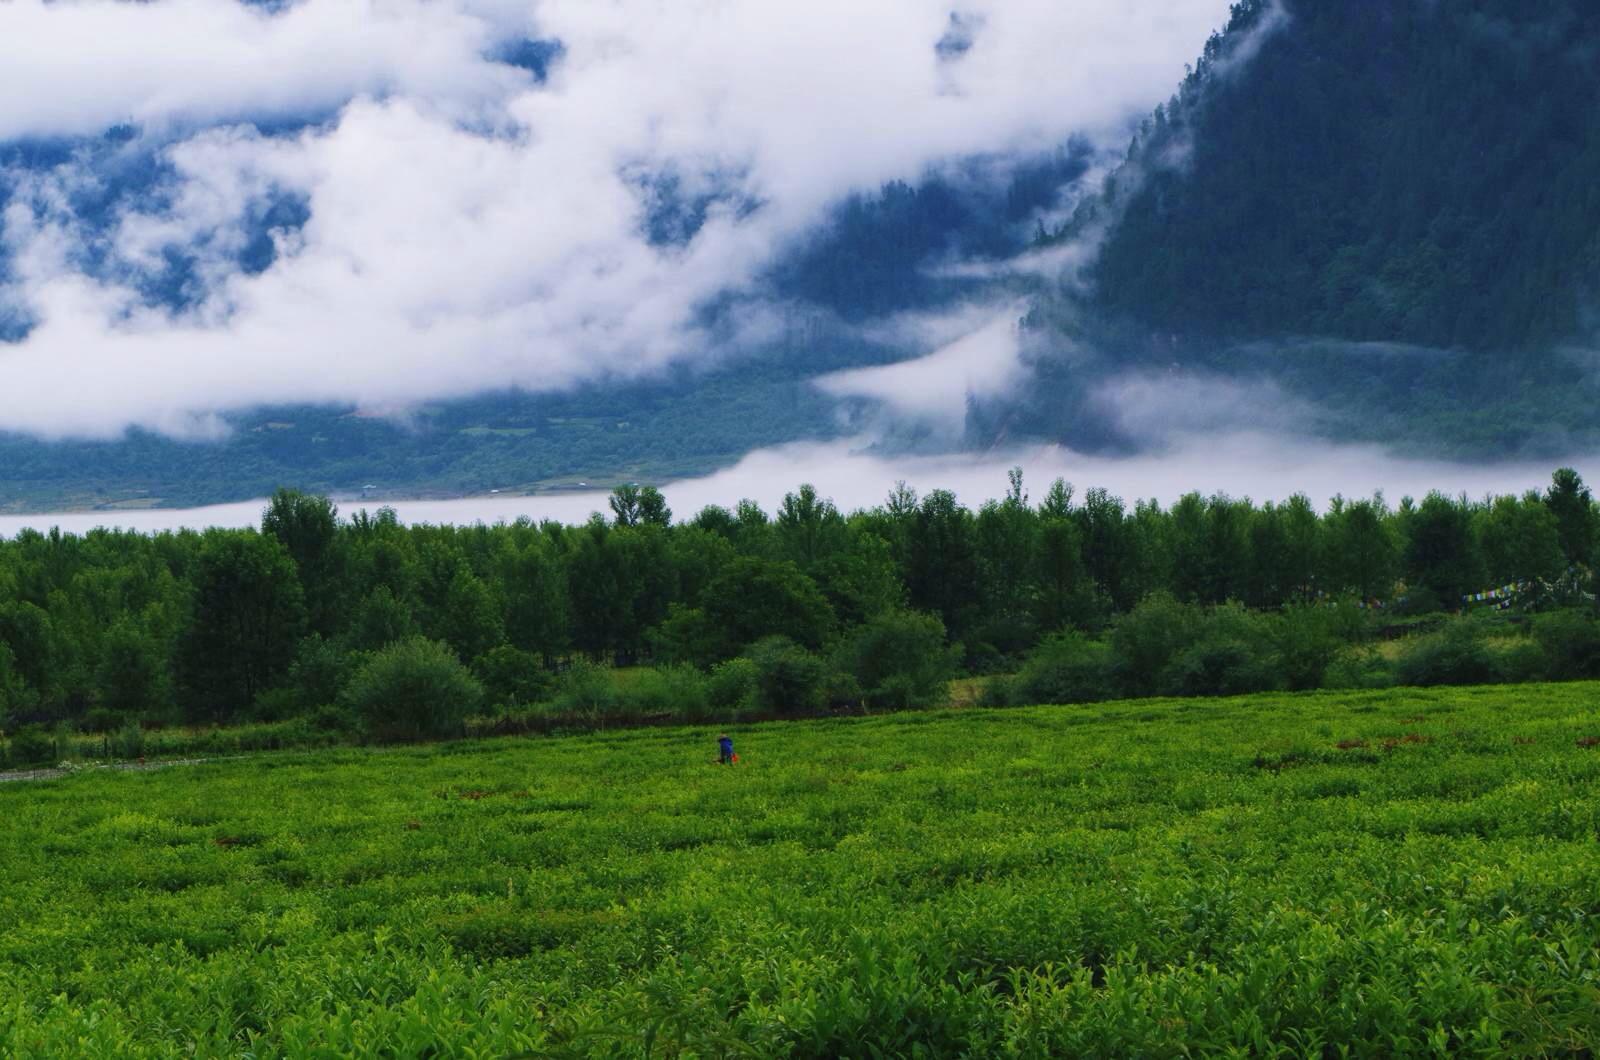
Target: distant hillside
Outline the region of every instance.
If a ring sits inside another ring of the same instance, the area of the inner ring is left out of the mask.
[[[1088,241],[1099,251],[1033,314],[1047,380],[1017,409],[985,409],[974,430],[1051,434],[1084,444],[1138,445],[1096,420],[1085,403],[1083,349],[1094,351],[1099,374],[1160,368],[1269,379],[1319,408],[1314,426],[1333,436],[1389,442],[1408,451],[1472,458],[1564,454],[1600,444],[1592,342],[1600,297],[1600,6],[1584,0],[1244,0],[1169,102],[1146,120],[1114,176],[1048,242]],[[1047,355],[1064,334],[1074,340],[1071,371]]]
[[[1588,0],[1250,0],[1237,6],[1227,35],[1175,104],[1158,112],[1129,156],[1144,178],[1115,191],[1117,218],[1092,274],[1102,311],[1185,336],[1244,339],[1293,334],[1488,350],[1543,349],[1584,331],[1600,287],[1600,6]],[[1250,61],[1229,71],[1226,44],[1271,22]]]

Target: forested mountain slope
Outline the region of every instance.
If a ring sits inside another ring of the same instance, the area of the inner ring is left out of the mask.
[[[1092,271],[1098,308],[1180,336],[1242,339],[1292,334],[1503,351],[1544,349],[1584,332],[1600,281],[1600,7],[1585,0],[1448,0],[1251,0],[1236,7],[1228,38],[1264,30],[1248,63],[1207,63],[1174,104],[1156,115],[1129,156],[1144,176],[1111,193],[1118,217]]]
[[[1024,398],[977,407],[968,427],[974,440],[1045,434],[1080,447],[1133,449],[1150,443],[1107,395],[1107,380],[1170,375],[1241,388],[1236,404],[1259,413],[1265,400],[1296,407],[1293,428],[1338,441],[1375,441],[1406,454],[1477,460],[1570,457],[1599,448],[1594,342],[1600,278],[1600,7],[1574,0],[1528,5],[1509,0],[1244,0],[1167,103],[1142,124],[1120,168],[1043,242],[1082,250],[1083,267],[1067,272],[1030,315],[1040,379]],[[1133,422],[1161,420],[1166,411],[1144,409]]]

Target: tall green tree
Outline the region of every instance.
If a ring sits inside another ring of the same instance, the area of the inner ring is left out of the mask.
[[[292,558],[276,538],[254,533],[214,531],[206,535],[197,560],[191,617],[179,644],[182,693],[190,719],[224,723],[242,716],[260,693],[272,687],[285,674],[306,621],[304,600]]]
[[[1544,501],[1556,521],[1560,545],[1567,564],[1590,564],[1593,559],[1598,521],[1593,498],[1590,490],[1576,471],[1570,468],[1562,468],[1553,473],[1551,486],[1545,492]]]
[[[1480,536],[1487,577],[1495,585],[1524,580],[1548,580],[1557,577],[1567,565],[1562,543],[1559,519],[1538,494],[1530,493],[1521,498],[1502,496],[1495,498],[1481,514]]]
[[[1338,501],[1329,516],[1327,525],[1328,585],[1337,593],[1352,593],[1364,600],[1382,600],[1391,596],[1399,572],[1400,544],[1380,498],[1349,503]],[[1458,537],[1456,547],[1442,541],[1435,549],[1457,547],[1468,539]]]
[[[109,629],[101,643],[94,675],[101,706],[127,719],[151,718],[167,713],[172,703],[172,685],[169,656],[166,647],[132,616],[124,616]]]
[[[1440,606],[1453,610],[1459,608],[1464,595],[1483,587],[1484,575],[1480,554],[1473,536],[1471,515],[1465,500],[1455,500],[1435,491],[1427,496],[1408,520],[1408,539],[1405,555],[1405,577],[1413,590],[1424,590],[1434,594]]]
[[[671,514],[664,497],[656,487],[627,484],[614,488],[608,502],[613,514],[615,525],[620,528],[628,528],[645,525],[665,526],[671,523]]]
[[[975,524],[971,512],[958,504],[954,494],[945,490],[934,490],[924,498],[909,522],[906,564],[906,577],[909,599],[914,609],[932,612],[940,616],[952,636],[963,637],[975,618],[981,594]]]
[[[786,494],[774,520],[775,536],[780,556],[793,562],[803,571],[814,572],[822,562],[841,548],[846,534],[845,522],[831,500],[821,498],[811,484],[802,484],[797,491]]]
[[[569,640],[567,587],[559,556],[543,534],[520,543],[508,539],[499,555],[496,577],[505,601],[505,631],[510,644],[521,651],[541,655],[549,662],[565,651]]]
[[[274,493],[262,515],[262,532],[277,539],[292,558],[304,594],[310,627],[323,635],[330,635],[339,623],[345,598],[344,579],[344,557],[338,530],[337,507],[326,497],[309,495],[293,490],[280,488]]]
[[[722,658],[732,657],[749,645],[765,637],[780,636],[813,650],[820,649],[834,628],[834,612],[817,585],[792,562],[765,560],[758,557],[739,557],[707,587],[703,597],[703,611],[717,639],[717,654]]]

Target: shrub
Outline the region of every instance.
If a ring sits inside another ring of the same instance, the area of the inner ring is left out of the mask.
[[[1013,680],[993,682],[993,700],[1012,705],[1043,703],[1060,704],[1094,702],[1113,698],[1118,693],[1116,671],[1110,646],[1103,642],[1093,640],[1076,631],[1050,636],[1038,646]]]
[[[595,725],[603,725],[608,720],[622,716],[624,707],[612,669],[595,663],[587,659],[577,659],[562,677],[553,706],[557,714]]]
[[[1340,653],[1329,665],[1324,674],[1323,687],[1331,689],[1372,689],[1392,687],[1396,681],[1394,667],[1376,650],[1360,647],[1351,647]]]
[[[1447,624],[1441,632],[1416,639],[1403,653],[1395,666],[1398,683],[1409,685],[1458,685],[1491,683],[1502,677],[1498,661],[1487,647],[1481,629],[1469,620],[1456,620]]]
[[[1163,675],[1163,690],[1171,694],[1194,696],[1236,695],[1276,688],[1280,682],[1276,659],[1261,650],[1259,645],[1242,638],[1215,633],[1184,649],[1169,665]]]
[[[1272,625],[1272,636],[1284,684],[1292,691],[1315,689],[1324,685],[1328,669],[1343,653],[1347,645],[1361,630],[1362,620],[1359,610],[1345,602],[1332,607],[1324,605],[1295,605],[1286,608]]]
[[[1392,609],[1392,614],[1401,617],[1414,617],[1434,615],[1444,611],[1445,602],[1441,596],[1431,588],[1414,587],[1407,594],[1396,601]]]
[[[503,708],[513,708],[543,701],[551,691],[553,680],[537,655],[506,644],[502,644],[479,656],[472,663],[473,673],[483,684],[490,702]]]
[[[130,721],[115,732],[111,741],[112,753],[116,758],[131,759],[143,756],[145,752],[145,740],[144,731],[138,723]]]
[[[793,714],[814,713],[827,704],[828,684],[828,670],[820,659],[786,637],[770,637],[757,642],[747,654],[755,669],[756,702],[759,709],[776,713]]]
[[[28,725],[11,734],[7,748],[7,762],[12,765],[26,766],[53,763],[56,758],[56,742],[51,733],[41,726]]]
[[[1198,610],[1180,603],[1165,592],[1152,594],[1117,622],[1112,630],[1110,645],[1122,684],[1131,694],[1156,694],[1163,690],[1165,672],[1177,655],[1195,641],[1200,618]]]
[[[357,733],[360,727],[360,717],[344,702],[321,705],[310,713],[305,720],[309,727],[314,731],[323,733],[351,735]]]
[[[1001,660],[1018,657],[1037,641],[1040,632],[1035,622],[1027,615],[1014,612],[1008,612],[992,618],[971,631],[968,639],[985,645]]]
[[[302,702],[294,689],[286,687],[267,689],[257,695],[253,704],[251,714],[253,720],[259,722],[277,722],[294,716],[300,712]]]
[[[992,675],[979,688],[976,704],[980,706],[993,708],[1020,705],[1025,702],[1025,695],[1019,690],[1017,675]]]
[[[862,625],[840,651],[841,670],[854,679],[862,701],[869,709],[896,710],[938,705],[946,698],[949,680],[958,666],[955,651],[946,645],[944,624],[936,615],[907,611],[892,611],[881,614]]]
[[[1160,676],[1160,690],[1168,694],[1201,696],[1234,695],[1277,688],[1282,684],[1281,663],[1272,641],[1273,630],[1267,618],[1247,611],[1236,603],[1201,611],[1195,608],[1191,642],[1176,653]]]
[[[1558,680],[1600,677],[1600,625],[1574,611],[1558,611],[1535,617],[1532,628],[1533,639],[1543,650],[1547,677]]]
[[[749,658],[739,657],[717,665],[711,672],[706,682],[707,704],[717,717],[732,719],[746,712],[756,709],[758,700],[758,674],[756,666]]]
[[[1530,639],[1520,638],[1500,652],[1496,665],[1502,681],[1518,683],[1542,680],[1549,674],[1550,669],[1547,652],[1539,642]]]
[[[629,713],[637,717],[674,716],[689,720],[703,720],[709,716],[706,689],[706,678],[693,666],[678,665],[639,671],[630,687],[621,690],[622,698],[629,701]]]
[[[412,638],[395,643],[373,654],[351,679],[343,697],[362,720],[369,734],[379,740],[403,741],[457,736],[462,732],[465,719],[477,707],[482,698],[483,688],[445,644],[421,638]]]
[[[299,642],[282,686],[265,690],[256,696],[252,710],[253,720],[269,723],[307,716],[326,706],[337,702],[363,657],[360,653],[352,652],[313,633]]]
[[[986,641],[974,640],[961,646],[961,668],[970,674],[983,675],[1003,672],[1007,667],[1007,659],[994,645]]]
[[[90,709],[78,723],[78,728],[83,732],[103,734],[111,731],[123,723],[123,717],[117,711],[101,706]]]

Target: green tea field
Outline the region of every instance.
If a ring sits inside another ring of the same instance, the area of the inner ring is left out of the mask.
[[[141,773],[92,772],[0,788],[0,1054],[8,1056],[588,1056],[1591,1055],[1600,1039],[1600,732],[1600,685],[1573,684],[938,712],[736,728],[738,766],[715,766],[715,730],[682,728],[418,747],[270,755]]]

